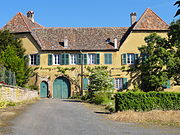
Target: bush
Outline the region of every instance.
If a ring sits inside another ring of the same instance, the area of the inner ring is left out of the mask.
[[[6,108],[8,106],[16,106],[16,103],[15,102],[7,101],[0,101],[0,108]]]
[[[131,92],[120,92],[115,95],[115,110],[118,111],[132,110],[137,111],[148,111],[157,109],[160,110],[180,110],[180,93],[168,92]]]

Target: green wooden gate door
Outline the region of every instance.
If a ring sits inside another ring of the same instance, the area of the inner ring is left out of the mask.
[[[48,84],[47,83],[43,81],[42,83],[41,81],[40,88],[40,97],[48,97]]]
[[[64,77],[60,77],[60,78],[55,79],[53,86],[53,98],[57,98],[64,99],[68,98],[70,95],[70,85],[69,81],[65,78]]]

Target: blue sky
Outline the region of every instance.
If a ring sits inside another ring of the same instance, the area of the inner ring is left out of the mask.
[[[146,8],[150,8],[160,16],[163,20],[169,24],[174,18],[173,17],[177,10],[177,6],[173,6],[176,0],[3,0],[1,1],[0,16],[0,27],[3,27],[17,12],[21,12],[25,15],[27,11],[32,10],[35,12],[35,21],[44,26],[49,27],[126,27],[130,25],[130,19],[129,14],[136,11],[138,19],[142,14]]]

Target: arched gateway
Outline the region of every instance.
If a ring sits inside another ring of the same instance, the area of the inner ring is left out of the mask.
[[[59,77],[55,79],[53,85],[53,98],[65,99],[69,97],[70,97],[70,83],[68,79],[64,77]]]

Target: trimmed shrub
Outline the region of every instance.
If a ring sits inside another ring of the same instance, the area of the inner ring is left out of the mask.
[[[116,112],[119,111],[131,110],[138,111],[148,111],[157,109],[160,110],[180,110],[180,93],[170,92],[133,92],[120,92],[115,95],[115,108]]]

